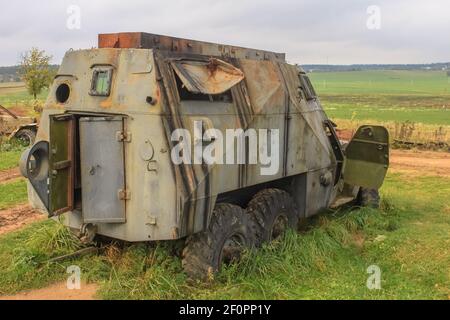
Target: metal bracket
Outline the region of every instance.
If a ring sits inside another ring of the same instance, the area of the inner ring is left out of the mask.
[[[119,189],[118,192],[118,196],[119,200],[130,200],[131,198],[131,192],[127,190],[121,189]]]
[[[156,225],[157,223],[157,218],[153,216],[148,216],[147,219],[147,225]]]
[[[147,165],[147,169],[149,172],[153,172],[157,173],[158,171],[158,165],[156,161],[155,160],[151,160],[149,161],[148,161]]]
[[[129,132],[118,131],[117,133],[116,131],[116,137],[117,141],[122,142],[131,142],[132,138],[132,134]]]
[[[68,168],[71,166],[71,160],[62,160],[64,161],[55,162],[53,165],[53,169],[56,170],[60,170]]]

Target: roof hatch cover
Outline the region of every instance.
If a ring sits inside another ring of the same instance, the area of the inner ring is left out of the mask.
[[[187,90],[192,93],[210,94],[212,95],[224,93],[232,87],[244,79],[244,73],[239,69],[230,64],[218,59],[212,58],[205,60],[185,60],[187,59],[172,60],[171,65]]]

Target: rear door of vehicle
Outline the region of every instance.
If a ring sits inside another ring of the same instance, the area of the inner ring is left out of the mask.
[[[124,117],[116,116],[107,117],[99,116],[97,117],[81,117],[79,120],[80,142],[80,157],[82,192],[82,203],[83,221],[86,223],[121,223],[125,222],[125,210],[126,200],[129,199],[129,193],[125,190],[124,155],[124,144],[127,139],[123,133],[124,127]]]

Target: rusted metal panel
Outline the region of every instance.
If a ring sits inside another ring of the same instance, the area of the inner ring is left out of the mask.
[[[252,113],[257,114],[263,114],[270,115],[280,111],[281,110],[276,110],[278,106],[285,104],[284,97],[285,93],[281,80],[277,71],[277,67],[272,61],[264,61],[242,60],[239,62],[246,77],[246,83],[252,107]]]
[[[98,48],[135,48],[156,49],[180,53],[195,54],[209,56],[226,57],[242,59],[267,60],[285,61],[285,54],[267,51],[213,43],[173,37],[140,32],[133,32],[129,33],[121,33],[99,34],[98,39]]]
[[[244,75],[242,71],[235,67],[221,60],[213,58],[211,58],[204,61],[180,59],[171,61],[171,65],[187,90],[193,93],[212,94],[220,94],[226,91],[244,79]]]
[[[135,32],[137,33],[124,33],[102,34],[98,34],[98,47],[101,48],[142,48],[142,33]]]

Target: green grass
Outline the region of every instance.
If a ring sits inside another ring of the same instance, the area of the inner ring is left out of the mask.
[[[354,104],[326,103],[325,106],[325,110],[330,118],[341,119],[366,120],[372,120],[384,122],[392,121],[395,122],[409,122],[450,126],[450,109],[420,108],[398,108],[391,106],[362,106]]]
[[[21,155],[24,149],[24,148],[17,147],[11,148],[13,150],[8,150],[8,149],[0,147],[0,170],[3,170],[13,168],[18,166],[18,163]]]
[[[445,71],[400,71],[391,70],[387,71],[363,71],[341,72],[318,72],[309,74],[315,85],[316,90],[323,94],[379,94],[402,95],[426,95],[431,96],[450,95],[450,80]]]
[[[319,72],[309,74],[326,112],[331,118],[363,120],[409,122],[440,125],[450,125],[450,78],[442,71],[356,71],[352,72]]]
[[[5,107],[21,106],[30,104],[34,100],[33,96],[29,94],[25,86],[19,83],[13,85],[15,86],[11,88],[12,84],[3,84],[3,86],[0,86],[0,105],[3,105]],[[45,101],[48,94],[48,89],[45,89],[37,96],[37,100]]]
[[[27,192],[26,183],[24,179],[19,179],[21,180],[17,180],[10,182],[0,184],[0,210],[3,209],[26,202],[27,200]]]
[[[117,246],[109,246],[104,253],[96,256],[88,256],[58,263],[47,263],[48,258],[69,252],[79,247],[78,243],[59,223],[52,221],[39,222],[22,230],[0,237],[0,293],[9,294],[25,289],[41,287],[54,282],[67,279],[66,267],[74,264],[80,266],[83,279],[100,283],[99,297],[107,299],[161,299],[172,298],[215,299],[402,299],[448,299],[450,292],[449,256],[450,240],[450,179],[439,177],[420,177],[412,179],[408,176],[390,173],[382,190],[383,198],[381,210],[362,209],[324,214],[313,219],[309,228],[301,233],[290,232],[282,239],[264,247],[256,252],[248,252],[239,263],[223,269],[213,282],[205,283],[188,282],[182,271],[180,258],[172,254],[177,249],[173,243],[161,242],[150,245],[139,244],[126,246],[120,250]],[[381,267],[381,290],[370,290],[366,287],[367,269],[371,264]]]

